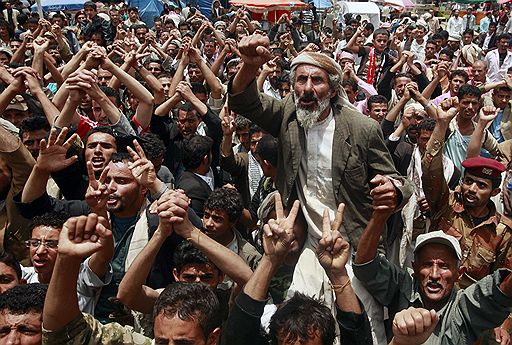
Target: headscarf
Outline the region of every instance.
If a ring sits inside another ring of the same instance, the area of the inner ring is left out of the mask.
[[[325,54],[314,52],[303,52],[294,58],[290,66],[292,74],[294,73],[298,65],[304,64],[311,65],[318,67],[325,70],[329,75],[335,75],[339,76],[339,82],[335,88],[337,92],[337,101],[351,109],[356,110],[349,100],[341,84],[342,76],[342,69],[340,65],[333,59]]]

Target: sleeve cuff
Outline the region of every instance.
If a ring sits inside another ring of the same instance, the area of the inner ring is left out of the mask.
[[[265,305],[267,304],[268,300],[259,301],[253,299],[244,292],[243,291],[236,297],[235,302],[239,308],[247,314],[256,317],[261,317],[263,314]]]

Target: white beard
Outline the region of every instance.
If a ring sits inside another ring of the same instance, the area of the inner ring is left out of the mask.
[[[330,105],[330,98],[331,97],[327,96],[323,99],[318,101],[318,106],[316,110],[311,110],[301,107],[299,102],[299,98],[295,93],[295,97],[296,113],[297,119],[302,127],[307,130],[313,127],[317,122],[321,115]]]

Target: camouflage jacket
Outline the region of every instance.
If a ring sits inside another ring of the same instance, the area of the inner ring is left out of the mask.
[[[132,327],[128,326],[122,326],[117,323],[102,324],[92,316],[88,314],[82,314],[63,328],[57,331],[50,331],[43,329],[43,340],[42,344],[52,345],[56,344],[63,345],[147,345],[153,344],[152,340],[138,333],[134,332]]]

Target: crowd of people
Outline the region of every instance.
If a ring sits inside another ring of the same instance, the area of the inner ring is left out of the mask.
[[[284,13],[273,22],[242,7],[226,7],[214,0],[208,18],[192,5],[166,4],[163,13],[149,23],[140,19],[138,8],[87,1],[79,12],[33,13],[27,1],[4,1],[0,29],[0,253],[0,344],[277,344],[398,344],[510,344],[512,295],[512,101],[512,14],[508,4],[490,10],[477,22],[477,8],[454,9],[444,25],[435,10],[419,13],[383,11],[377,28],[365,16],[320,14],[311,2],[303,11]]]

